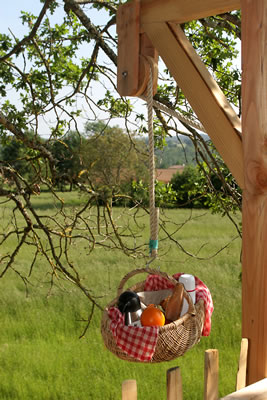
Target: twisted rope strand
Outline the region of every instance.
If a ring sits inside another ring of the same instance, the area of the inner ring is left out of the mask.
[[[194,128],[203,132],[206,132],[202,124],[194,121],[180,113],[165,106],[158,102],[153,99],[153,67],[150,62],[150,72],[147,89],[147,96],[141,96],[139,97],[147,102],[148,118],[149,151],[149,194],[150,216],[150,243],[149,241],[150,253],[152,259],[157,257],[158,241],[159,219],[159,208],[155,206],[155,168],[154,145],[153,118],[153,106],[159,109],[165,113]]]
[[[150,254],[154,259],[157,255],[158,241],[158,229],[159,213],[159,209],[155,207],[155,168],[154,145],[153,120],[153,78],[152,67],[151,69],[148,83],[147,92],[147,96],[148,122],[149,146],[149,179],[150,177],[149,186],[149,193],[150,215],[150,244],[149,242],[150,250]]]

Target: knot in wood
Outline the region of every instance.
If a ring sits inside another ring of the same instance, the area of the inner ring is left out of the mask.
[[[248,166],[247,170],[247,174],[246,187],[250,193],[255,194],[262,194],[267,192],[267,167],[266,163],[262,162],[255,161],[251,161]]]

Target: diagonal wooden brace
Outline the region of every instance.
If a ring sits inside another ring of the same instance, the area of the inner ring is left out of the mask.
[[[208,134],[241,188],[245,187],[244,186],[243,158],[240,120],[230,105],[217,84],[184,34],[180,26],[175,24],[161,22],[144,25],[144,28],[151,40],[158,50],[161,57],[186,97],[205,128]]]
[[[117,17],[118,51],[117,89],[121,96],[139,96],[145,93],[147,86],[151,67],[147,59],[148,56],[151,62],[152,60],[153,70],[153,92],[156,93],[157,85],[157,74],[158,53],[145,33],[140,32],[140,0],[135,0],[122,5],[118,8]]]

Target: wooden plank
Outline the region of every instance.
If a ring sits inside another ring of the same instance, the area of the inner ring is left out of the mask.
[[[244,173],[245,187],[243,194],[243,234],[242,257],[242,336],[249,339],[247,385],[267,377],[267,320],[266,316],[267,304],[267,177],[266,155],[267,151],[267,54],[267,0],[242,0],[242,67],[243,71],[242,90],[242,116],[244,159],[245,169]]]
[[[140,0],[135,0],[119,6],[117,14],[118,51],[117,82],[117,89],[121,96],[133,96],[137,93],[139,85],[139,58],[140,46],[139,39],[140,7]]]
[[[239,360],[237,376],[236,383],[236,391],[241,389],[245,387],[246,385],[247,362],[248,346],[248,339],[244,338],[242,338],[241,343],[240,356]]]
[[[182,400],[183,396],[182,391],[182,381],[180,369],[179,367],[175,367],[170,369],[167,371],[167,400]]]
[[[223,13],[240,8],[240,0],[168,0],[141,0],[141,26],[147,23],[173,21],[172,22],[182,23],[196,19],[202,18]]]
[[[122,400],[137,400],[137,385],[136,380],[125,380],[122,384]]]
[[[154,45],[158,50],[160,55],[201,121],[217,149],[228,166],[240,187],[243,188],[243,154],[241,136],[241,125],[240,120],[230,105],[215,81],[206,68],[188,40],[185,36],[181,28],[173,24],[161,23],[145,24],[145,30]]]
[[[238,391],[232,393],[220,399],[223,400],[267,400],[267,378],[264,379],[246,387]]]
[[[117,89],[121,96],[139,96],[145,93],[151,68],[150,63],[153,68],[153,93],[155,94],[157,89],[158,69],[157,70],[158,58],[158,53],[145,33],[140,33],[140,0],[134,0],[119,6],[117,14],[118,51],[117,80]],[[149,56],[150,61],[146,60]]]
[[[204,400],[218,400],[218,396],[219,376],[219,355],[218,350],[214,349],[210,349],[206,351],[205,350],[205,354],[204,377]]]

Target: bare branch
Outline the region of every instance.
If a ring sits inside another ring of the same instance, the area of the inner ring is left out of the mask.
[[[114,52],[107,44],[103,39],[100,32],[97,29],[81,8],[78,3],[74,0],[64,0],[65,4],[65,8],[68,12],[68,10],[72,10],[73,12],[79,19],[84,26],[92,36],[99,46],[111,60],[116,66],[117,64],[117,56]]]
[[[32,40],[36,33],[48,8],[50,5],[54,0],[46,0],[42,9],[39,15],[35,24],[34,25],[32,30],[28,36],[24,38],[14,46],[12,50],[4,56],[0,58],[0,62],[7,60],[10,57],[14,54],[17,53],[17,54],[23,50],[23,46],[31,40]]]

